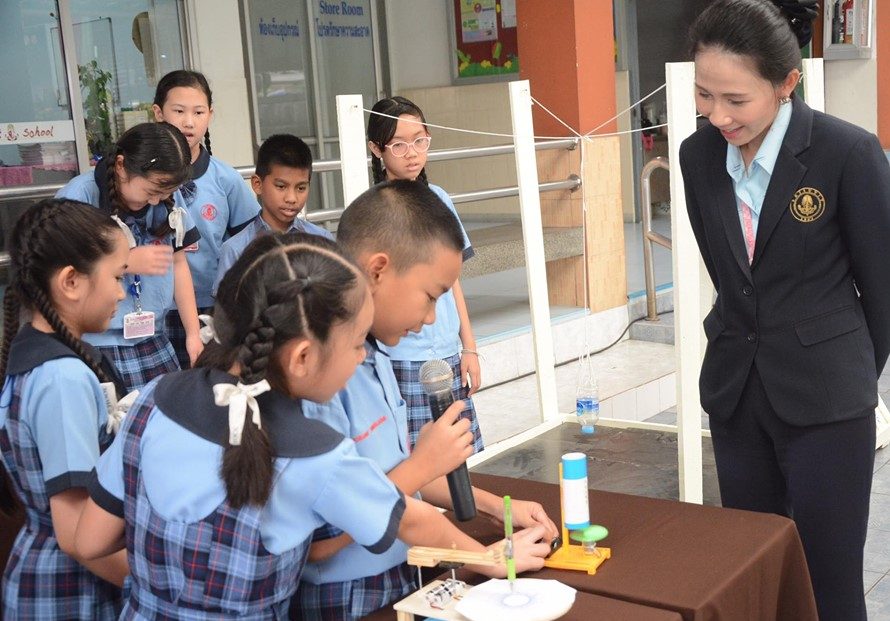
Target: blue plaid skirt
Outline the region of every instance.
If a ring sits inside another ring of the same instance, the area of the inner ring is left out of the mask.
[[[318,585],[302,581],[295,596],[291,601],[290,612],[290,619],[294,621],[353,621],[367,615],[384,606],[397,602],[416,590],[416,570],[403,563],[377,575],[344,582],[337,582]]]
[[[180,369],[175,352],[166,334],[157,334],[131,346],[120,346],[116,345],[100,346],[95,348],[110,359],[119,373],[128,391],[139,390],[154,378]]]
[[[392,360],[392,366],[403,398],[406,402],[409,438],[409,444],[412,449],[422,426],[432,420],[427,397],[423,390],[419,380],[419,371],[423,361],[404,361]],[[450,364],[454,375],[452,390],[455,400],[461,399],[465,401],[466,406],[460,417],[470,419],[470,430],[473,435],[473,443],[476,454],[483,450],[484,446],[473,402],[467,395],[467,389],[461,385],[460,376],[460,354],[443,359]]]
[[[179,314],[176,309],[172,309],[167,312],[165,320],[166,333],[174,350],[181,369],[186,369],[190,368],[190,362],[188,353],[186,347],[186,333]],[[204,314],[211,315],[213,310],[212,306],[207,308],[198,308],[198,314]]]

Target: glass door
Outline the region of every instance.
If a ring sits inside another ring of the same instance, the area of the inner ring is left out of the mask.
[[[92,162],[105,153],[121,133],[137,123],[154,120],[151,110],[155,88],[159,79],[168,72],[185,67],[181,34],[180,6],[175,0],[67,0],[70,6],[79,80],[82,97],[88,147]]]
[[[0,5],[0,55],[4,60],[0,65],[0,79],[3,95],[0,99],[0,249],[5,251],[7,238],[15,221],[32,201],[19,198],[24,190],[33,186],[63,183],[78,173],[77,149],[75,143],[75,127],[71,112],[64,58],[61,45],[58,7],[54,0],[4,0]]]
[[[78,173],[87,171],[99,155],[104,154],[123,131],[138,122],[148,121],[156,83],[165,72],[184,67],[181,3],[173,0],[1,0],[0,11],[0,79],[3,94],[0,98],[0,267],[7,263],[5,240],[18,216],[38,198],[54,195],[56,189]],[[7,280],[5,274],[0,273],[0,285]]]
[[[317,160],[339,158],[335,96],[342,94],[362,94],[366,106],[372,106],[382,90],[376,8],[376,0],[348,0],[344,2],[329,0],[244,0],[243,7],[248,70],[252,78],[252,98],[256,147],[271,134],[285,132],[300,136],[312,149]],[[316,175],[307,210],[343,208],[340,172]]]

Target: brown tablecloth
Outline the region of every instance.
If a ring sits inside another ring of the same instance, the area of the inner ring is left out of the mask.
[[[685,621],[721,620],[726,621],[808,621],[817,619],[816,608],[803,550],[793,521],[779,516],[590,490],[591,521],[608,527],[610,534],[601,544],[611,548],[612,555],[593,577],[581,572],[546,569],[526,576],[547,579],[556,579],[581,591],[611,599],[679,613]],[[489,475],[472,474],[473,485],[493,493],[541,502],[555,521],[559,520],[559,486]],[[461,526],[464,531],[485,543],[494,542],[504,533],[487,520],[478,518]],[[394,612],[390,614],[371,619],[395,619]],[[613,618],[636,619],[632,615]]]

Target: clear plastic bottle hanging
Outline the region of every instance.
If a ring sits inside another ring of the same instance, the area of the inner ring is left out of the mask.
[[[595,434],[595,427],[599,419],[599,399],[598,386],[591,359],[589,355],[584,355],[579,359],[578,378],[576,396],[576,414],[583,434],[590,435]]]

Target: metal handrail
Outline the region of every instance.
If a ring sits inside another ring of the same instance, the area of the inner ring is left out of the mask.
[[[520,193],[517,185],[510,187],[498,188],[461,193],[451,195],[452,203],[457,204],[505,197],[516,196]],[[579,188],[582,184],[581,178],[577,175],[571,174],[566,180],[562,181],[539,183],[539,192],[545,192],[563,190],[569,190],[573,192]]]
[[[508,154],[514,152],[514,144],[482,147],[475,147],[459,149],[446,149],[429,152],[428,161],[440,161]],[[38,199],[52,197],[65,184],[46,184],[37,186],[0,187],[0,200],[25,199]],[[509,187],[454,194],[451,201],[457,204],[518,195],[519,191],[518,186]],[[577,175],[571,174],[565,181],[539,183],[539,191],[544,192],[563,190],[576,191],[583,181]],[[567,149],[574,150],[579,143],[578,137],[535,142],[535,150]],[[314,223],[321,223],[339,220],[345,208],[314,211],[306,215],[307,220]],[[340,170],[341,160],[336,159],[313,161],[313,172],[322,173]],[[244,179],[248,179],[255,173],[255,166],[235,168]],[[0,268],[7,267],[10,262],[8,253],[0,251]]]
[[[430,151],[427,158],[430,162],[508,154],[513,152],[514,146],[510,144],[484,147],[473,147],[457,149],[446,149]],[[0,187],[0,200],[50,198],[66,184],[58,183],[53,184],[5,187]],[[535,143],[536,150],[566,149],[571,150],[577,147],[579,139],[575,138],[543,141]],[[313,172],[320,173],[339,171],[341,167],[341,159],[330,159],[313,161]],[[255,166],[236,167],[236,171],[245,179],[249,179],[255,173]],[[314,213],[334,212],[339,210],[325,210]],[[370,165],[370,156],[367,161]]]
[[[652,173],[657,169],[670,170],[668,158],[662,157],[656,157],[649,161],[643,168],[641,174],[641,208],[643,227],[643,243],[644,267],[648,321],[658,321],[656,292],[652,243],[654,242],[668,249],[672,249],[672,240],[652,230],[651,197],[651,189],[650,178]]]

